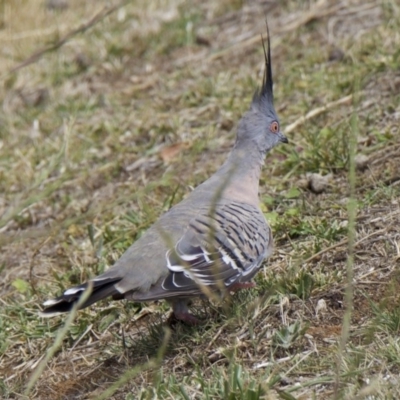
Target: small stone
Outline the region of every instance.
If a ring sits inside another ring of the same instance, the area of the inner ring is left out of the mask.
[[[355,156],[355,163],[356,169],[361,171],[365,169],[367,166],[369,159],[369,157],[365,155],[360,153]]]
[[[340,228],[347,229],[348,225],[348,220],[344,220],[340,222],[339,225]]]
[[[337,48],[333,48],[329,53],[328,58],[329,61],[341,61],[344,59],[345,55],[343,51],[341,49]]]
[[[317,318],[320,311],[322,313],[327,311],[327,305],[325,300],[323,299],[319,299],[315,310]]]
[[[307,177],[305,176],[304,176],[297,180],[297,187],[301,189],[308,189],[309,187],[309,182]]]
[[[83,71],[87,69],[91,64],[91,59],[85,54],[81,52],[76,55],[74,61],[80,70]]]
[[[48,89],[43,87],[38,87],[34,88],[22,90],[19,90],[18,93],[20,97],[26,106],[34,107],[38,107],[43,105],[49,100],[50,94]]]
[[[316,193],[317,194],[321,193],[325,191],[329,184],[329,182],[332,176],[332,174],[328,174],[324,176],[321,175],[317,173],[309,173],[307,175],[309,186],[312,192]]]
[[[204,36],[198,35],[197,35],[195,39],[196,43],[197,44],[203,46],[207,46],[208,48],[211,44],[210,40]]]

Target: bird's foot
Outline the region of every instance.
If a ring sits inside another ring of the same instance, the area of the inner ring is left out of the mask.
[[[254,282],[241,282],[243,283],[238,282],[229,287],[229,292],[234,292],[234,293],[242,289],[256,288],[256,283]]]
[[[202,321],[193,315],[187,312],[188,313],[180,312],[173,312],[170,318],[169,317],[169,322],[172,323],[176,321],[179,321],[184,323],[190,326],[197,326],[202,324]]]
[[[189,312],[188,303],[191,302],[187,299],[178,299],[171,302],[173,307],[173,312],[169,319],[169,323],[173,323],[177,321],[181,321],[188,325],[192,326],[201,325],[202,321],[197,318]]]

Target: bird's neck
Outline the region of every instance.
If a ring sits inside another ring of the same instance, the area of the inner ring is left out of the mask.
[[[259,181],[262,167],[265,155],[258,148],[257,143],[250,142],[246,143],[236,143],[232,151],[225,162],[215,175],[221,183],[221,191],[225,197],[239,200],[255,206],[259,204],[258,194],[259,190]]]

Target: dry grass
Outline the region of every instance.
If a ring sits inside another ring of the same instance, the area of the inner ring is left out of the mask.
[[[121,399],[256,399],[399,398],[400,264],[400,147],[398,139],[400,120],[400,9],[396,1],[360,0],[325,1],[189,2],[169,0],[127,2],[86,31],[74,34],[55,51],[43,52],[36,62],[9,73],[39,50],[57,46],[58,42],[102,11],[103,3],[69,0],[67,9],[50,11],[42,0],[4,2],[0,41],[1,95],[0,128],[0,388],[1,398],[66,399],[106,398]],[[141,304],[105,301],[80,312],[29,394],[23,395],[30,377],[53,344],[63,319],[42,320],[37,315],[41,302],[64,288],[102,272],[161,214],[214,171],[231,147],[237,123],[262,75],[262,51],[259,34],[266,32],[263,15],[267,15],[272,37],[276,106],[283,125],[288,127],[291,145],[279,149],[268,157],[261,185],[262,204],[275,234],[276,251],[257,278],[259,288],[236,295],[222,304],[195,303],[194,311],[207,316],[207,323],[198,329],[176,325],[166,332],[163,323],[168,314],[165,304]],[[349,143],[352,134],[357,135],[355,197],[354,261],[350,264],[352,275],[349,336],[344,342],[343,324],[349,248],[349,167],[352,160]],[[332,174],[328,183],[320,195],[309,189],[306,173]]]

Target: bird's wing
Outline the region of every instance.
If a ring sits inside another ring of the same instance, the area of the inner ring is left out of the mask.
[[[215,287],[221,285],[227,288],[236,283],[249,281],[257,271],[265,257],[270,254],[272,247],[272,239],[270,230],[262,214],[256,207],[237,202],[233,202],[219,206],[215,209],[198,215],[190,220],[188,227],[173,249],[169,249],[164,256],[169,273],[160,283],[139,298],[142,299],[169,298],[177,296],[188,296],[201,293],[201,286]]]

